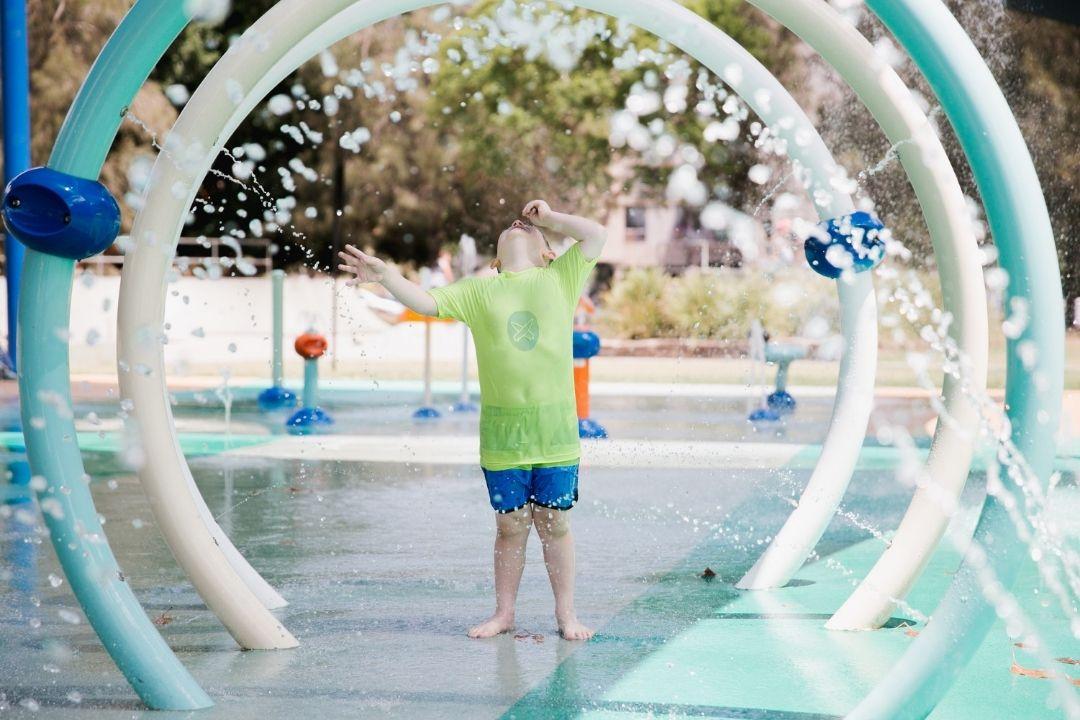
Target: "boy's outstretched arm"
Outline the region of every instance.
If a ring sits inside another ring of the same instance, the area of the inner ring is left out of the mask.
[[[381,259],[367,254],[350,244],[338,255],[342,263],[337,267],[341,270],[356,276],[348,282],[349,286],[370,282],[378,282],[400,302],[421,315],[438,316],[437,303],[432,296],[418,285],[404,278],[397,269],[388,265]]]
[[[548,203],[542,200],[534,200],[527,204],[522,214],[527,219],[536,225],[573,238],[581,243],[581,252],[589,260],[596,260],[601,253],[607,238],[607,231],[604,226],[592,220],[574,215],[556,212],[551,209]]]

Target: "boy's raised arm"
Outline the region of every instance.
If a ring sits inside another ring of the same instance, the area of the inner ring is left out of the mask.
[[[592,220],[579,216],[553,211],[547,202],[540,200],[534,200],[527,204],[522,215],[536,225],[573,238],[581,243],[581,253],[589,260],[596,260],[601,253],[607,238],[607,231],[604,226]]]
[[[418,285],[404,278],[397,269],[388,265],[381,259],[367,254],[350,244],[338,255],[342,263],[337,267],[341,270],[356,276],[348,282],[350,286],[368,282],[378,282],[400,302],[421,315],[438,316],[438,307],[434,298]]]

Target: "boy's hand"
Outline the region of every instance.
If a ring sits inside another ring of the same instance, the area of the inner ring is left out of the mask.
[[[577,216],[553,211],[547,202],[538,199],[528,203],[523,210],[523,216],[535,225],[573,238],[581,243],[581,251],[588,260],[596,260],[601,253],[607,238],[607,231],[605,227],[591,220]]]
[[[537,199],[532,201],[527,204],[522,212],[523,217],[530,221],[535,225],[542,227],[547,227],[553,212],[550,206],[546,201]]]
[[[337,267],[341,270],[356,275],[347,284],[351,286],[368,282],[374,282],[381,283],[387,275],[388,267],[384,261],[376,257],[365,253],[349,243],[343,251],[338,253],[338,258],[344,262]]]

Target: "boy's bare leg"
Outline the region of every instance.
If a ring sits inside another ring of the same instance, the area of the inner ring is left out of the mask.
[[[526,547],[532,524],[532,509],[527,506],[514,512],[497,514],[497,532],[494,549],[494,564],[496,599],[496,611],[491,617],[468,631],[468,636],[472,638],[489,638],[513,629],[516,597],[525,564]]]
[[[552,590],[555,598],[557,622],[560,634],[567,640],[589,640],[595,632],[578,621],[574,607],[575,557],[573,537],[570,529],[568,512],[536,506],[533,512],[533,521],[542,542],[544,557]]]

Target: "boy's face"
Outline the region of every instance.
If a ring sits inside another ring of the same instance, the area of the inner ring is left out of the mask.
[[[497,256],[504,264],[512,257],[524,257],[538,265],[545,265],[550,259],[552,252],[545,237],[539,228],[518,218],[500,234],[497,245]]]

